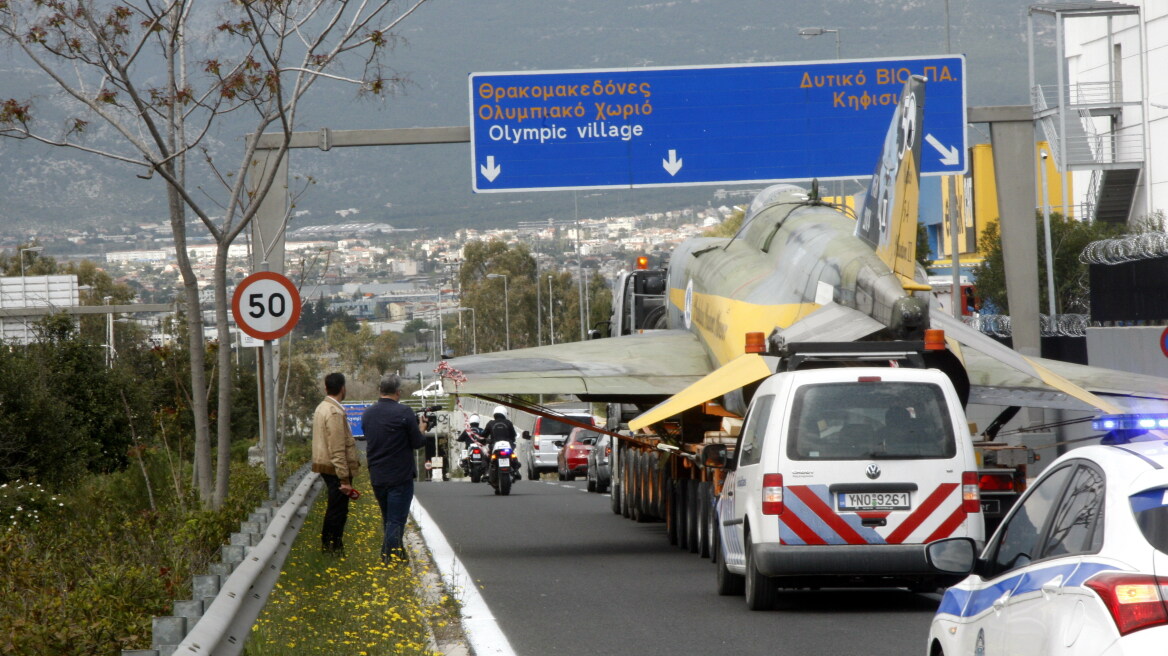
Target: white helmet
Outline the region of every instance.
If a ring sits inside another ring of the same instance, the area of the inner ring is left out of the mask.
[[[476,425],[480,423],[480,417],[476,414],[472,414],[469,418],[469,425]]]
[[[507,412],[505,407],[501,405],[496,405],[492,412],[492,415],[502,415],[505,419],[507,416]]]

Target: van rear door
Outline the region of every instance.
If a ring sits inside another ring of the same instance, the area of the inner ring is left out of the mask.
[[[957,434],[961,414],[952,411],[956,399],[946,381],[919,370],[909,370],[909,376],[896,369],[856,370],[844,379],[839,373],[796,387],[792,396],[790,419],[781,453],[785,475],[785,512],[780,517],[780,539],[783,544],[814,545],[843,544],[920,544],[946,537],[966,536],[983,539],[982,530],[972,534],[967,527],[971,506],[963,502],[963,476],[974,471],[971,441]]]

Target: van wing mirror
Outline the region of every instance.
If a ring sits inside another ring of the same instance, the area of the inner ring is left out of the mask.
[[[522,439],[531,440],[532,436],[530,432],[526,430],[523,430],[521,434]]]
[[[702,451],[702,462],[708,467],[719,468],[731,470],[734,469],[734,464],[726,445],[718,444],[711,444],[705,446]]]

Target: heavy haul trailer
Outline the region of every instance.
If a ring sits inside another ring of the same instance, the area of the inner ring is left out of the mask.
[[[658,432],[630,434],[626,429],[613,452],[612,511],[639,522],[665,521],[670,542],[705,557],[718,557],[718,541],[716,499],[721,495],[727,462],[733,462],[742,419],[725,411],[718,403],[706,402],[657,425]],[[959,382],[963,374],[957,361],[946,350],[926,351],[923,342],[880,342],[812,343],[778,345],[771,339],[769,355],[775,371],[789,373],[827,367],[872,366],[874,362],[886,367],[891,362],[902,368],[938,368]],[[977,464],[977,488],[985,490],[980,506],[988,535],[1025,487],[1025,466],[1034,457],[1028,449],[974,441]],[[634,406],[609,404],[607,429],[616,431],[644,410]],[[970,442],[969,426],[962,420],[953,430],[966,432],[960,442]],[[943,338],[935,332],[933,338],[943,345]]]

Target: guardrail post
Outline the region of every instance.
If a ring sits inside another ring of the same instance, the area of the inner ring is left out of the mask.
[[[205,608],[210,604],[218,593],[220,588],[220,576],[216,575],[198,575],[193,577],[192,584],[192,598],[203,602]]]
[[[152,647],[158,651],[160,656],[170,656],[186,635],[187,623],[187,618],[179,616],[164,616],[153,618],[152,627]]]
[[[152,649],[122,650],[122,656],[174,656],[182,644],[185,651],[203,655],[213,641],[198,641],[204,644],[186,643],[189,632],[198,632],[208,612],[215,613],[212,608],[224,587],[236,586],[228,594],[227,605],[247,597],[251,606],[237,617],[232,613],[212,619],[212,626],[206,633],[222,640],[224,629],[232,633],[221,646],[226,654],[238,654],[244,645],[239,636],[245,637],[277,577],[281,566],[312,502],[321,486],[318,478],[301,491],[300,486],[310,469],[307,464],[287,480],[275,499],[268,499],[241,524],[241,531],[230,535],[230,544],[221,546],[221,561],[209,564],[209,574],[193,576],[192,581],[192,599],[173,601],[173,616],[153,617]],[[253,549],[262,543],[267,531],[273,528],[282,535],[278,543],[265,546],[262,553],[253,554],[252,561],[267,561],[267,567],[252,573],[255,563],[248,563],[243,572],[252,581],[243,588],[228,581]],[[288,500],[299,491],[304,495],[290,513],[278,514]],[[271,526],[277,518],[281,519],[277,526]]]

